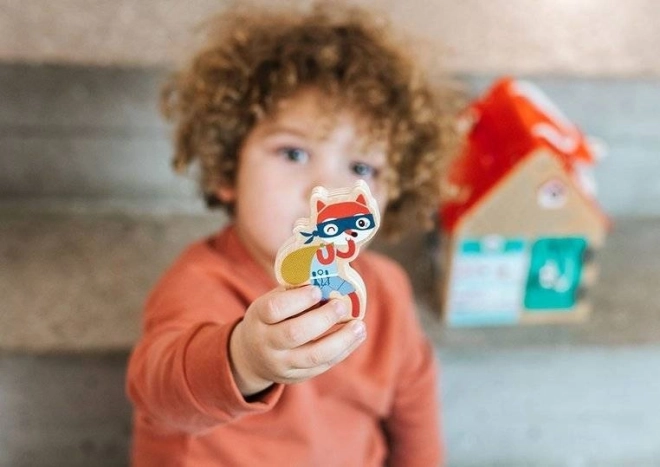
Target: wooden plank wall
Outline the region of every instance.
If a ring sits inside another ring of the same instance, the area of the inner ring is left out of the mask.
[[[121,208],[202,211],[193,175],[187,178],[175,176],[170,169],[171,146],[169,130],[156,111],[158,90],[167,72],[162,68],[109,68],[88,66],[0,64],[0,158],[0,205],[19,203],[86,206],[117,206]],[[540,87],[585,133],[599,138],[606,144],[608,154],[595,169],[600,199],[606,211],[613,215],[660,215],[660,131],[660,79],[584,78],[534,76],[528,78]],[[467,75],[462,78],[474,95],[484,91],[497,75]]]
[[[660,76],[660,66],[657,47],[660,42],[660,5],[654,0],[582,0],[578,1],[530,0],[344,0],[348,3],[364,5],[393,18],[393,22],[422,43],[416,50],[431,57],[440,52],[444,61],[453,71],[473,73],[514,73],[592,76]],[[163,65],[184,56],[193,42],[195,29],[203,19],[225,7],[232,0],[197,0],[191,3],[172,0],[118,0],[107,2],[32,0],[28,2],[0,0],[0,61],[10,61],[115,65]],[[310,0],[288,0],[284,1],[252,0],[271,8],[285,4],[311,5]]]

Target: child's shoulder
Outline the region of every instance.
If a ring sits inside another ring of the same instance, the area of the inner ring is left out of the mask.
[[[377,333],[386,332],[388,328],[398,335],[405,334],[410,331],[417,321],[416,315],[415,298],[409,276],[405,270],[398,262],[382,253],[367,250],[360,253],[354,264],[355,268],[359,273],[366,285],[368,310],[365,317],[373,332]]]
[[[193,241],[183,248],[183,249],[174,260],[171,266],[171,269],[187,268],[193,266],[199,266],[210,265],[223,260],[217,254],[214,244],[217,236],[213,235],[202,238]]]
[[[352,263],[358,271],[365,281],[370,280],[386,287],[394,286],[399,287],[409,287],[410,278],[404,268],[397,262],[391,258],[379,252],[368,249],[361,252],[359,257]]]
[[[232,283],[243,282],[251,282],[262,285],[272,285],[273,281],[267,273],[255,262],[242,243],[231,224],[224,227],[217,232],[193,242],[184,249],[165,272],[165,277],[208,277],[215,281],[228,281]]]
[[[231,255],[225,254],[228,233],[226,228],[216,233],[208,235],[193,241],[184,247],[165,271],[165,276],[179,275],[184,274],[197,274],[225,269],[226,268],[231,268]]]

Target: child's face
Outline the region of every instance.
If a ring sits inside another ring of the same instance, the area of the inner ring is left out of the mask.
[[[319,185],[329,189],[349,187],[360,178],[367,182],[383,214],[387,200],[384,180],[387,163],[385,147],[366,146],[363,132],[354,113],[345,110],[329,118],[321,104],[323,96],[314,90],[305,90],[282,102],[277,112],[257,124],[247,137],[240,151],[238,170],[235,186],[218,190],[220,199],[236,203],[234,221],[238,232],[248,249],[264,267],[271,268],[278,249],[291,235],[296,219],[309,217],[309,199],[312,189]]]

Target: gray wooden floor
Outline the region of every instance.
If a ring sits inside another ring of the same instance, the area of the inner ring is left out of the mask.
[[[544,348],[508,350],[450,350],[441,352],[443,375],[442,386],[443,416],[451,466],[660,466],[660,418],[657,413],[660,402],[660,346],[643,347],[620,347]]]
[[[643,347],[598,347],[495,350],[438,349],[442,372],[441,397],[443,405],[441,413],[450,466],[660,466],[660,418],[657,410],[660,400],[660,346]],[[126,466],[130,437],[130,406],[124,397],[123,388],[126,353],[108,356],[36,356],[0,355],[0,467],[71,466]]]

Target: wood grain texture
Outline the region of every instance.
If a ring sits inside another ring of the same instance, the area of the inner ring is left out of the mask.
[[[577,2],[546,0],[469,0],[458,2],[450,0],[427,1],[421,0],[353,0],[348,2],[365,5],[393,18],[395,25],[417,39],[417,51],[426,60],[441,54],[442,60],[452,71],[469,73],[560,74],[578,76],[660,76],[660,58],[656,52],[660,41],[660,6],[653,0],[584,0]],[[202,20],[226,7],[228,1],[199,0],[194,2],[143,0],[119,0],[111,2],[59,1],[35,0],[27,2],[0,0],[0,60],[8,62],[63,63],[154,66],[173,63],[185,57],[194,41],[194,31]],[[309,5],[308,1],[298,0],[287,3]],[[257,0],[261,4],[274,5],[264,0]]]

